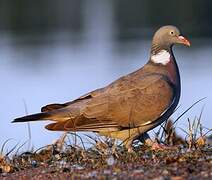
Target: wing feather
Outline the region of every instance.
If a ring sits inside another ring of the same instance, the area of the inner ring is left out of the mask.
[[[82,112],[84,117],[88,118],[102,119],[106,119],[110,122],[115,122],[118,126],[125,127],[133,126],[138,126],[157,119],[166,109],[172,103],[173,97],[173,90],[166,78],[162,75],[157,75],[149,75],[142,79],[133,82],[129,81],[125,81],[125,84],[116,84],[112,88],[108,88],[107,92],[103,96],[99,96],[95,98],[88,102]],[[107,122],[105,120],[105,125]]]
[[[64,113],[65,113],[72,118],[68,118],[63,122],[54,123],[47,125],[46,129],[56,130],[65,129],[63,130],[82,131],[104,131],[108,129],[112,130],[116,130],[127,127],[133,127],[149,125],[150,123],[155,121],[172,103],[174,95],[173,92],[173,88],[168,80],[164,75],[160,74],[150,74],[140,77],[133,78],[129,76],[121,78],[103,89],[99,89],[68,103],[65,103]],[[70,113],[78,112],[70,115]],[[59,107],[58,105],[53,107]]]

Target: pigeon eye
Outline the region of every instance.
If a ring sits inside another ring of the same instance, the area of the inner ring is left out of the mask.
[[[170,34],[173,35],[174,35],[174,31],[170,31]]]

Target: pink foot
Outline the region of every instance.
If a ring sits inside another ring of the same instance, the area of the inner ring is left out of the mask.
[[[152,150],[175,150],[178,148],[174,146],[169,146],[157,143],[158,142],[154,142],[151,147]]]

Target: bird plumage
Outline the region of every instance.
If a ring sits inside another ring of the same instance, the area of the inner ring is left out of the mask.
[[[42,108],[40,113],[15,119],[13,122],[21,122],[43,120],[49,120],[54,121],[54,123],[48,124],[46,128],[53,131],[92,131],[104,135],[123,140],[128,139],[126,144],[130,145],[133,139],[140,134],[146,132],[166,120],[173,112],[179,102],[180,94],[180,80],[179,71],[170,45],[168,44],[166,49],[167,41],[164,46],[162,43],[161,46],[170,53],[170,60],[167,64],[155,63],[150,59],[148,63],[140,69],[134,72],[122,77],[105,87],[91,92],[73,101],[62,104],[51,104]],[[158,51],[160,50],[159,45],[153,37],[153,48]],[[173,30],[173,28],[168,28],[168,30]],[[159,36],[160,32],[155,34]],[[160,38],[159,42],[163,42]],[[166,32],[162,32],[163,35]]]

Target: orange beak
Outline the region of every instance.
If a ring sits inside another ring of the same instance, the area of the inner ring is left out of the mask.
[[[187,46],[190,46],[190,42],[184,37],[182,36],[178,36],[178,38],[180,42],[181,43]]]

